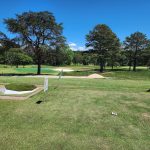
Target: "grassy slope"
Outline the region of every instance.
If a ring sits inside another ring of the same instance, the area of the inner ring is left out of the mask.
[[[0,149],[4,150],[9,149],[51,149],[80,149],[84,150],[91,149],[99,149],[106,150],[104,149],[124,150],[128,149],[137,150],[150,150],[150,118],[142,116],[145,113],[150,116],[150,93],[145,92],[150,86],[150,80],[137,80],[123,80],[117,79],[113,80],[111,79],[107,80],[85,79],[80,80],[76,79],[64,79],[60,80],[54,79],[49,79],[49,91],[46,93],[41,93],[25,101],[16,102],[10,101],[0,101]],[[18,78],[12,77],[0,77],[0,83],[22,83],[43,84],[43,79]],[[118,113],[117,118],[111,115],[112,110]],[[39,105],[35,104],[39,100],[44,100],[45,102]]]

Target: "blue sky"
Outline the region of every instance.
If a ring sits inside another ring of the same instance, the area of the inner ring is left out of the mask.
[[[97,24],[106,24],[111,27],[111,28],[117,35],[122,42],[125,38],[125,37],[136,31],[140,31],[147,34],[150,39],[150,0],[1,0],[0,11],[0,30],[8,34],[7,29],[6,31],[5,26],[3,23],[3,18],[14,17],[16,13],[21,13],[25,11],[42,11],[47,10],[53,12],[56,18],[58,23],[62,22],[64,27],[64,35],[67,39],[68,43],[75,49],[77,48],[82,49],[85,44],[85,35]]]

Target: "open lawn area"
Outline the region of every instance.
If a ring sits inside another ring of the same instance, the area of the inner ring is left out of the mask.
[[[150,150],[150,93],[146,92],[150,87],[149,72],[144,76],[139,74],[136,78],[126,74],[122,79],[121,79],[119,74],[113,72],[112,74],[116,74],[115,78],[105,79],[49,79],[49,89],[47,93],[42,92],[24,101],[12,101],[0,100],[0,149],[3,150],[39,150],[44,149],[51,150],[69,150],[73,149],[78,150],[98,149],[105,150]],[[0,77],[0,83],[26,83],[42,85],[44,80],[41,78],[5,77]],[[39,105],[35,103],[40,100],[45,101]],[[117,116],[110,115],[113,112],[117,112]]]
[[[28,65],[24,67],[22,66],[17,67],[19,68],[14,67],[14,66],[12,67],[8,65],[0,65],[0,74],[3,75],[23,75],[32,74],[36,74],[37,72],[37,66],[35,65]],[[54,70],[53,71],[54,67],[50,66],[43,65],[41,70],[41,74],[56,75],[58,74],[58,72]]]

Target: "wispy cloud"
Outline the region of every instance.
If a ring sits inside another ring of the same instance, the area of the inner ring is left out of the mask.
[[[73,51],[82,51],[89,50],[85,47],[83,46],[79,46],[75,43],[71,42],[70,41],[69,46]]]
[[[71,42],[69,45],[71,47],[76,47],[78,45],[76,44]]]

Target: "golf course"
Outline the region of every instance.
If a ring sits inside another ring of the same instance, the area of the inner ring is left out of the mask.
[[[0,150],[150,150],[150,18],[150,0],[46,0],[5,0],[1,1],[0,18]]]
[[[109,78],[103,79],[49,79],[49,86],[47,92],[41,92],[28,99],[23,101],[15,100],[0,100],[0,150],[13,149],[67,149],[65,150],[74,149],[80,149],[84,150],[91,149],[109,149],[118,150],[123,149],[142,150],[140,149],[149,150],[150,148],[150,92],[146,92],[150,87],[150,71],[146,70],[147,69],[140,66],[138,72],[129,72],[122,68],[120,70],[112,72],[108,69],[108,72],[104,73],[103,76],[109,76]],[[35,85],[43,85],[44,81],[44,78],[30,78],[14,76],[6,77],[0,77],[0,83],[23,84],[29,83]],[[91,67],[85,66],[73,66],[72,69],[76,70],[80,70],[80,74],[85,72],[85,68],[90,71]],[[112,115],[112,112],[116,112],[117,116]],[[42,101],[39,105],[35,102]]]

